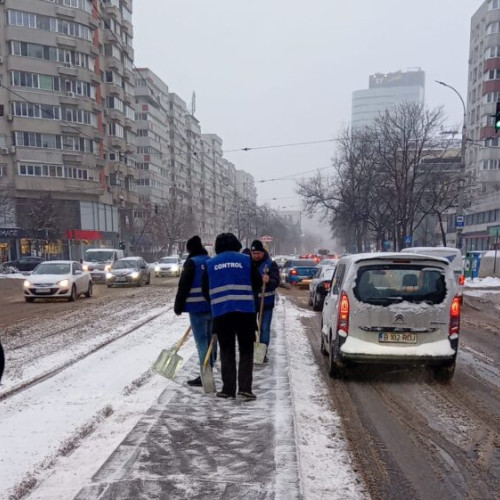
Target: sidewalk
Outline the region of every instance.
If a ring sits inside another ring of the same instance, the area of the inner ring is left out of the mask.
[[[267,365],[255,365],[253,390],[259,398],[255,401],[225,400],[203,393],[203,389],[189,387],[185,382],[197,373],[197,356],[192,356],[176,380],[178,384],[174,392],[165,390],[156,404],[152,406],[120,445],[76,497],[77,500],[104,499],[231,499],[302,499],[299,475],[286,341],[281,327],[278,332],[273,331],[274,338],[270,348],[270,361]],[[222,386],[217,368],[214,373],[218,390]]]

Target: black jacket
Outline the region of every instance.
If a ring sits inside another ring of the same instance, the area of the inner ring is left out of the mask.
[[[279,267],[275,261],[271,261],[271,263],[268,269],[267,273],[269,276],[269,281],[266,285],[266,291],[269,292],[276,290],[279,286],[281,280]],[[258,262],[254,261],[254,263],[258,269],[262,262],[269,259],[269,255],[267,250],[262,260]],[[255,297],[257,312],[260,307],[260,301],[258,297],[258,293],[262,290],[259,290]],[[275,306],[271,305],[263,307],[266,309],[271,309]]]
[[[199,255],[208,255],[208,254],[204,247],[190,253],[184,264],[179,281],[174,306],[174,313],[178,315],[184,312],[186,301],[190,292],[195,275],[196,266],[192,258]]]

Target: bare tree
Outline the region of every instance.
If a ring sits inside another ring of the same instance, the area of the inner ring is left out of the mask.
[[[5,226],[12,226],[15,222],[15,203],[14,198],[12,194],[12,189],[8,186],[2,185],[0,188],[0,225]]]
[[[192,221],[188,207],[175,197],[171,197],[165,205],[159,205],[150,225],[150,234],[155,244],[169,256],[175,248],[181,246],[183,241],[193,232]]]

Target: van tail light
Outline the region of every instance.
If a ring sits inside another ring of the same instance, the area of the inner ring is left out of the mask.
[[[297,270],[292,268],[290,271],[290,274],[293,275],[297,275]]]
[[[459,282],[458,280],[459,285],[464,285],[465,283],[465,275],[463,274],[462,273],[459,277]]]
[[[450,309],[449,335],[450,339],[454,339],[458,338],[460,327],[461,302],[460,298],[457,294],[453,299]]]
[[[337,327],[337,331],[342,330],[347,336],[349,329],[349,319],[350,307],[348,295],[344,292],[342,292],[340,297],[339,306]]]

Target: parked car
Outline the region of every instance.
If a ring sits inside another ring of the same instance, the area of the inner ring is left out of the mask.
[[[307,288],[313,276],[316,274],[317,270],[316,262],[311,259],[298,259],[296,260],[290,260],[286,261],[281,270],[281,281],[284,285],[289,284]]]
[[[92,281],[90,273],[84,271],[82,266],[79,262],[66,260],[48,261],[40,263],[27,278],[24,282],[24,294],[26,302],[32,302],[38,298],[66,298],[70,301],[74,301],[79,295],[83,294],[89,299],[92,295]]]
[[[149,285],[151,282],[151,274],[149,266],[142,257],[126,257],[116,261],[111,268],[106,274],[106,283],[108,287],[116,286],[131,285],[138,286]]]
[[[155,277],[176,276],[180,276],[182,268],[182,263],[180,258],[175,256],[167,256],[160,259],[155,265]]]
[[[428,255],[445,258],[449,261],[454,274],[458,293],[462,302],[463,302],[463,293],[465,285],[465,271],[463,258],[460,249],[452,247],[412,247],[402,250],[402,252]]]
[[[315,276],[312,280],[309,286],[309,303],[315,311],[321,311],[323,308],[324,298],[329,290],[331,281],[336,267],[319,266]]]
[[[341,258],[335,270],[330,290],[325,299],[321,325],[321,351],[329,356],[329,372],[332,377],[344,376],[347,366],[363,363],[382,364],[391,362],[429,365],[433,367],[436,378],[443,380],[451,380],[455,367],[459,337],[461,302],[456,290],[452,268],[446,259],[410,253],[376,253],[372,254],[356,254]]]
[[[4,262],[3,264],[6,268],[13,267],[22,272],[26,272],[34,270],[41,262],[44,262],[44,259],[39,257],[33,256],[25,256],[12,261]]]

